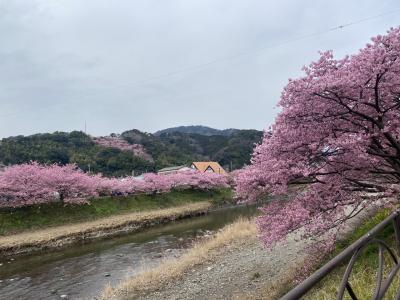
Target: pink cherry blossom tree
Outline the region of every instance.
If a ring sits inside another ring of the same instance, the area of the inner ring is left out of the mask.
[[[42,172],[42,167],[36,163],[34,164],[27,164],[4,168],[6,169],[0,173],[0,200],[1,206],[19,206],[39,203],[48,201],[54,197],[54,191],[44,185],[43,181],[37,182],[38,173]]]
[[[74,165],[64,165],[66,166],[53,165],[47,166],[33,162],[31,163],[7,167],[0,174],[0,206],[22,206],[57,201],[80,201],[97,195],[97,176],[89,176],[79,169]]]
[[[56,192],[60,200],[63,201],[66,199],[84,199],[98,195],[96,181],[101,176],[90,176],[79,169],[76,165],[70,164],[63,166],[54,164],[43,168],[41,174],[38,174],[38,179],[48,188]]]
[[[279,105],[282,109],[271,129],[265,132],[263,142],[255,148],[251,165],[236,175],[237,195],[250,201],[268,194],[283,195],[288,193],[288,187],[293,183],[307,183],[304,188],[296,191],[295,195],[283,200],[272,201],[263,210],[264,215],[257,220],[266,245],[272,245],[283,238],[288,233],[302,227],[310,235],[320,234],[335,226],[340,226],[345,220],[354,216],[367,206],[381,205],[389,200],[399,203],[400,163],[400,28],[389,29],[386,35],[372,38],[372,42],[368,44],[356,54],[335,60],[331,51],[321,53],[320,58],[304,68],[305,76],[294,80],[290,79],[283,91]]]

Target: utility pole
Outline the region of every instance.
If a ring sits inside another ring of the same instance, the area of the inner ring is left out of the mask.
[[[91,171],[91,164],[89,162],[88,167],[88,173],[92,172]]]
[[[85,119],[84,131],[85,135],[87,132],[87,126],[86,121]]]

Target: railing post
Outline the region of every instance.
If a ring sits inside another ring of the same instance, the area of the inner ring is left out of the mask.
[[[400,256],[400,220],[399,211],[396,211],[397,214],[393,220],[394,232],[395,232],[396,248],[398,256]]]

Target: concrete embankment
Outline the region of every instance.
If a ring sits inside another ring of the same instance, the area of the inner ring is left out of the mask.
[[[155,225],[206,213],[213,205],[209,202],[198,202],[170,208],[160,209],[117,215],[93,221],[72,224],[25,232],[17,234],[0,237],[0,253],[2,257],[7,256],[30,253],[32,252],[59,248],[68,245],[83,241],[103,238],[136,231],[141,229]]]

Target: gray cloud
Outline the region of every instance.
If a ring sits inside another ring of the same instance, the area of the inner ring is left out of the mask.
[[[221,128],[265,128],[271,124],[277,112],[275,107],[282,89],[289,77],[301,76],[301,67],[317,57],[317,50],[333,49],[337,56],[353,53],[366,44],[371,36],[384,33],[389,27],[399,25],[398,14],[392,14],[311,38],[272,47],[299,36],[328,29],[376,14],[400,8],[395,1],[310,1],[285,0],[281,1],[175,0],[165,1],[145,0],[139,1],[73,0],[55,1],[34,0],[30,1],[0,1],[0,136],[4,136],[61,130],[66,131],[83,128],[86,120],[89,133],[96,135],[136,128],[149,131],[176,125],[203,124]],[[215,60],[219,62],[199,68],[186,68],[207,63]],[[225,59],[240,53],[247,53],[232,59]]]

